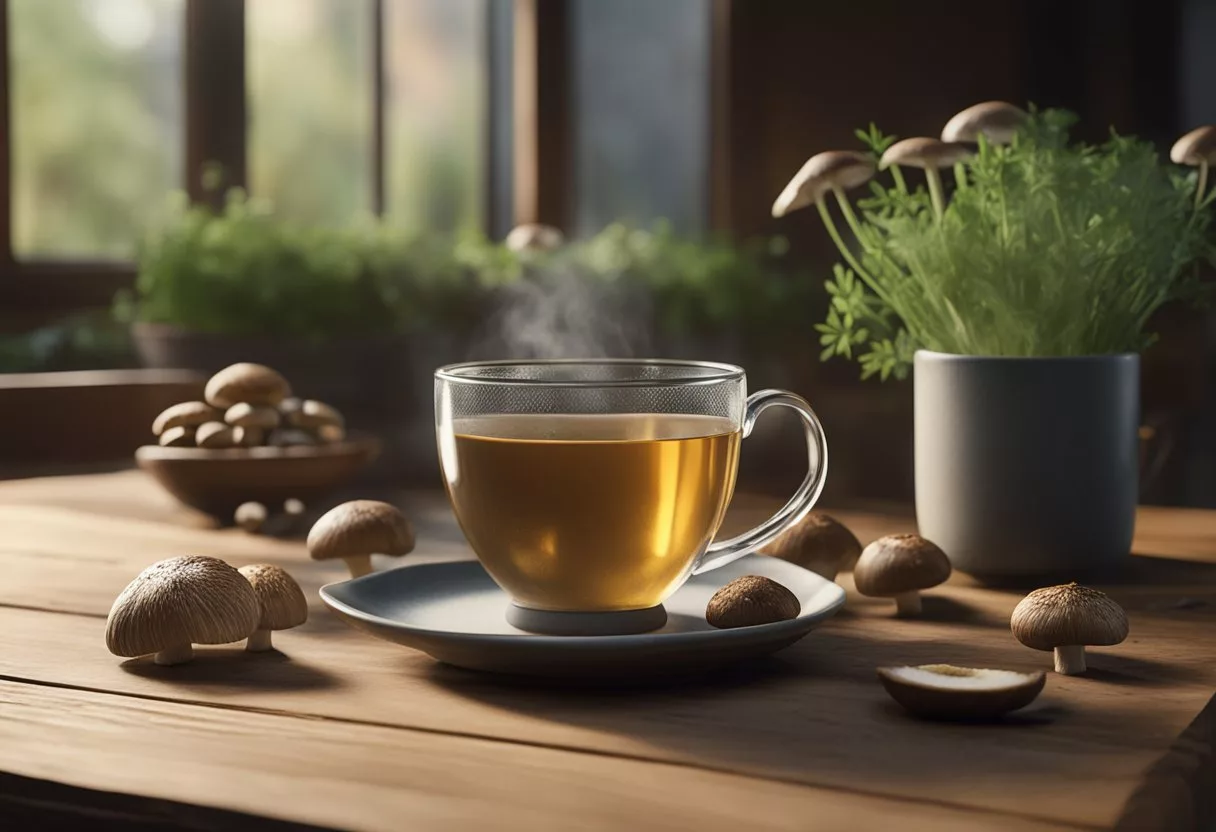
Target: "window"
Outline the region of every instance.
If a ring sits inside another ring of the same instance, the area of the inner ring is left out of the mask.
[[[143,226],[156,215],[169,190],[181,185],[183,140],[181,103],[181,40],[183,0],[10,0],[8,7],[10,82],[12,252],[16,258],[130,258]]]
[[[709,93],[703,88],[709,61],[711,0],[599,2],[595,0],[0,0],[0,134],[9,148],[0,161],[0,311],[26,305],[55,310],[107,304],[116,289],[131,282],[142,231],[158,217],[171,190],[186,188],[196,200],[216,198],[200,185],[207,163],[218,162],[227,182],[272,200],[282,215],[301,222],[340,225],[372,212],[403,231],[480,229],[501,236],[514,221],[550,221],[573,233],[593,232],[620,216],[643,223],[664,215],[689,232],[706,225]]]

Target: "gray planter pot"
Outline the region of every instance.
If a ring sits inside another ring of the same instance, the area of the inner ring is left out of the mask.
[[[1134,354],[1056,358],[1008,358],[961,356],[922,351],[916,353],[914,382],[916,510],[920,533],[942,547],[959,570],[986,578],[1043,576],[1069,579],[1116,568],[1129,553],[1133,532],[1138,484],[1139,356]]]

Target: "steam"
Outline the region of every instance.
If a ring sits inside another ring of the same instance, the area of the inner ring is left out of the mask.
[[[613,281],[596,280],[559,270],[532,274],[503,289],[501,310],[490,323],[489,330],[479,341],[477,353],[507,358],[538,359],[630,357],[649,348],[651,305],[648,297],[641,291]]]

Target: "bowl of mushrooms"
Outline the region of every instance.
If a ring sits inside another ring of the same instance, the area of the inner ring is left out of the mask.
[[[378,455],[381,445],[374,437],[347,435],[343,415],[323,402],[295,397],[287,380],[275,370],[259,364],[241,363],[222,369],[207,382],[203,401],[182,402],[163,411],[151,426],[158,444],[139,447],[135,456],[138,466],[181,502],[226,523],[232,523],[238,506],[250,502],[270,507],[297,500],[311,506],[347,482]]]

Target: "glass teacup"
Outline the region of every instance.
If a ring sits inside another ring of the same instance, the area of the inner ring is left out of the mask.
[[[556,634],[641,632],[662,626],[666,619],[661,604],[692,575],[727,564],[766,544],[809,511],[823,489],[828,457],[821,425],[805,399],[785,391],[764,390],[747,397],[744,369],[731,365],[691,360],[590,360],[477,362],[444,367],[436,372],[436,423],[440,458],[448,494],[461,528],[486,571],[513,599],[507,618],[520,629]],[[741,444],[761,412],[771,405],[786,405],[800,414],[806,428],[810,471],[793,498],[775,515],[751,531],[725,541],[713,542],[733,493]]]

